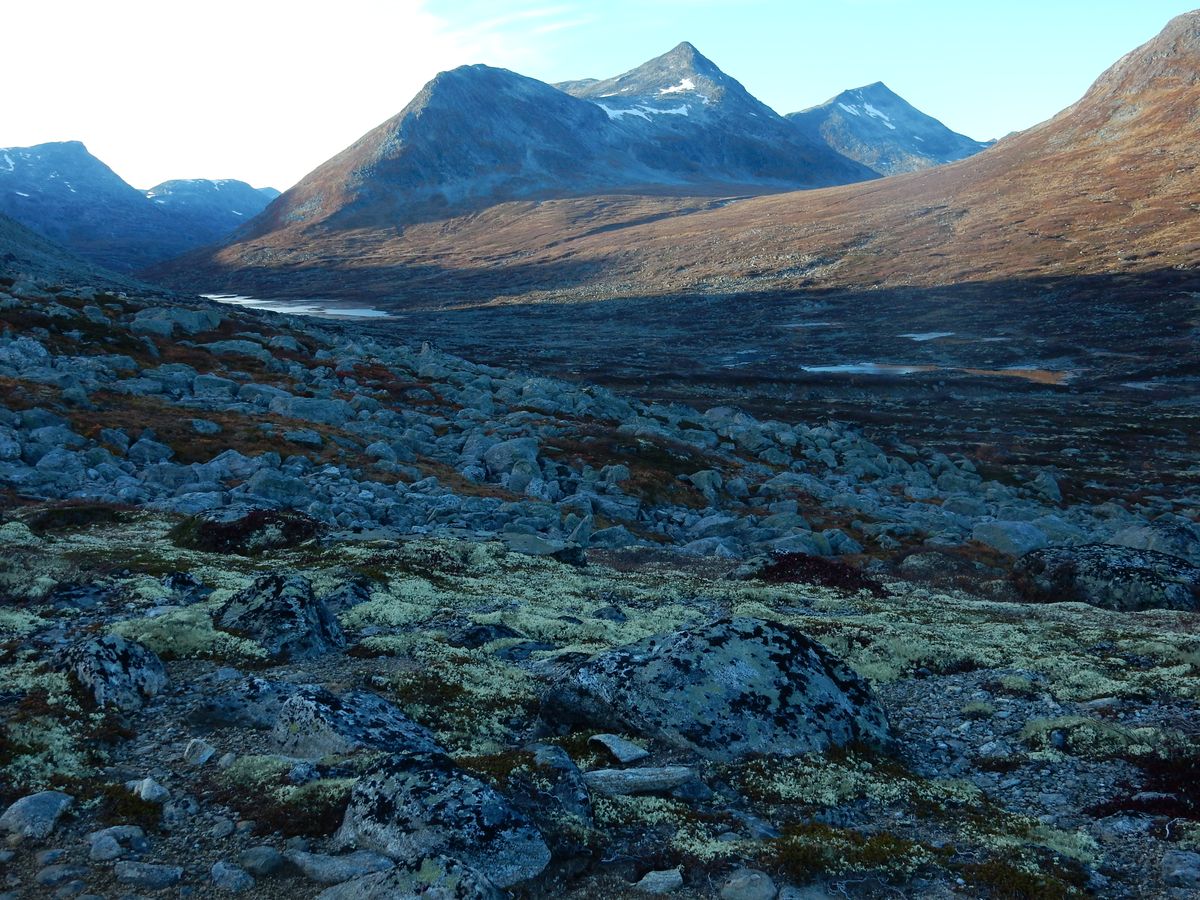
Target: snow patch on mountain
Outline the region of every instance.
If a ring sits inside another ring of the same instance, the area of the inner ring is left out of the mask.
[[[660,94],[671,94],[686,91],[695,91],[695,82],[690,78],[684,77],[679,84],[658,90]]]

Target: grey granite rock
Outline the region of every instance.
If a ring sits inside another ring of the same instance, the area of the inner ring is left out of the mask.
[[[480,872],[499,887],[507,887],[536,876],[550,863],[550,851],[537,828],[492,788],[456,767],[446,756],[427,754],[389,756],[356,783],[337,839],[341,844],[372,848],[409,864],[440,853],[455,857]]]
[[[88,639],[68,649],[63,660],[67,669],[98,706],[113,706],[123,710],[140,708],[146,699],[154,697],[167,683],[167,674],[157,655],[140,643],[113,634],[102,637]]]
[[[753,754],[797,755],[855,742],[888,743],[888,722],[866,683],[822,646],[791,626],[740,617],[646,639],[633,645],[601,653],[579,666],[562,684],[551,689],[543,700],[543,715],[552,721],[598,728],[618,728],[695,751],[712,760],[731,761]]]

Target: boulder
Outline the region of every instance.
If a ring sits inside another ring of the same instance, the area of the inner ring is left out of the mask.
[[[856,742],[889,744],[888,723],[866,683],[822,646],[791,626],[738,616],[651,638],[593,656],[543,698],[543,717],[556,724],[626,731],[694,751],[714,761],[732,761],[756,754],[798,755]]]
[[[340,696],[322,688],[302,687],[283,704],[273,730],[273,738],[282,751],[288,755],[314,759],[328,755],[345,754],[360,748],[373,748],[395,751],[436,753],[442,752],[432,735],[424,728],[411,720],[399,709],[376,695],[363,691],[355,691]]]
[[[0,828],[16,838],[40,840],[44,839],[52,833],[61,815],[72,805],[74,798],[66,793],[55,791],[43,791],[19,799],[10,805],[0,817]]]
[[[295,850],[290,850],[284,855],[285,859],[297,868],[310,880],[323,884],[339,884],[374,873],[383,872],[392,868],[394,864],[389,858],[380,854],[365,850],[358,851],[339,856]]]
[[[1142,550],[1151,550],[1177,557],[1193,565],[1200,565],[1200,526],[1179,518],[1164,518],[1147,523],[1128,527],[1114,534],[1106,543]]]
[[[219,610],[216,617],[217,627],[232,634],[255,641],[275,660],[311,658],[345,646],[345,640],[338,622],[325,605],[314,597],[311,585],[303,576],[275,573],[259,577],[253,584],[232,596]]]
[[[1155,551],[1103,544],[1088,544],[1072,547],[1061,547],[1038,550],[1025,555],[1015,564],[1012,579],[1021,596],[1031,602],[1081,602],[1113,610],[1132,611],[1148,609],[1200,610],[1200,569],[1176,557]]]
[[[123,711],[140,708],[145,700],[156,695],[167,684],[167,677],[162,663],[154,652],[141,644],[111,633],[104,637],[88,639],[70,648],[65,654],[64,661],[67,670],[100,707],[113,706]]]
[[[503,888],[537,876],[550,862],[550,851],[538,829],[492,788],[464,772],[442,754],[408,754],[388,756],[355,784],[337,839],[339,843],[377,850],[405,864],[415,864],[428,857],[445,854],[460,860]]]
[[[972,531],[972,539],[1010,556],[1021,556],[1029,552],[1044,547],[1049,543],[1044,532],[1030,522],[1018,521],[994,521],[977,524]]]
[[[271,411],[285,417],[334,426],[342,426],[352,418],[355,413],[348,402],[338,399],[305,398],[290,396],[273,398],[270,405]]]
[[[511,472],[518,462],[526,462],[535,471],[540,471],[537,465],[537,458],[539,446],[535,438],[514,438],[490,446],[483,454],[483,461],[490,475],[497,477]]]
[[[443,856],[433,856],[412,864],[403,864],[384,872],[363,876],[327,889],[318,896],[317,900],[416,900],[421,897],[430,900],[499,900],[503,895],[486,877],[456,860]]]

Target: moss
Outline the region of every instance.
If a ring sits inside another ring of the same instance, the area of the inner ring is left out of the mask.
[[[1129,727],[1080,716],[1064,716],[1055,718],[1033,719],[1027,722],[1021,732],[1021,739],[1037,750],[1060,749],[1069,754],[1095,759],[1135,758],[1166,755],[1186,744],[1183,736],[1177,732],[1151,727]]]
[[[995,714],[996,710],[994,705],[985,701],[974,701],[966,703],[961,709],[961,713],[964,718],[978,720],[990,718]]]
[[[78,501],[48,507],[38,511],[26,522],[33,533],[40,536],[53,532],[74,531],[123,522],[129,519],[132,511],[128,508],[111,504]]]
[[[958,871],[963,879],[975,888],[984,890],[989,900],[1070,900],[1084,895],[1079,886],[1058,874],[1049,874],[1025,869],[1007,860],[993,859],[977,863],[971,863],[961,866]]]
[[[779,838],[767,843],[765,861],[775,866],[784,876],[802,881],[808,881],[822,875],[838,875],[853,872],[879,872],[892,877],[906,877],[944,857],[945,853],[927,845],[884,832],[868,834],[853,830],[837,828],[817,822],[810,822],[788,827]]]
[[[320,531],[320,523],[305,514],[293,511],[265,509],[256,509],[232,522],[217,521],[201,516],[187,518],[169,532],[169,538],[177,547],[209,553],[256,556],[265,552],[296,546],[314,538]]]
[[[286,757],[264,755],[241,757],[226,769],[213,776],[215,797],[231,806],[247,819],[253,820],[259,833],[279,832],[287,836],[300,835],[318,836],[330,834],[340,825],[356,779],[352,777],[325,777],[299,785],[287,783],[287,776],[297,762]]]

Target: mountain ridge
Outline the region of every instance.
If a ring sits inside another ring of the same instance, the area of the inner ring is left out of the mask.
[[[223,237],[243,219],[257,214],[266,206],[270,194],[231,179],[216,180],[195,179],[166,182],[145,192],[130,185],[78,141],[66,141],[0,149],[0,211],[76,254],[113,271],[130,273]],[[237,197],[243,215],[233,216],[233,206],[221,201],[221,185],[225,185],[225,198]]]

